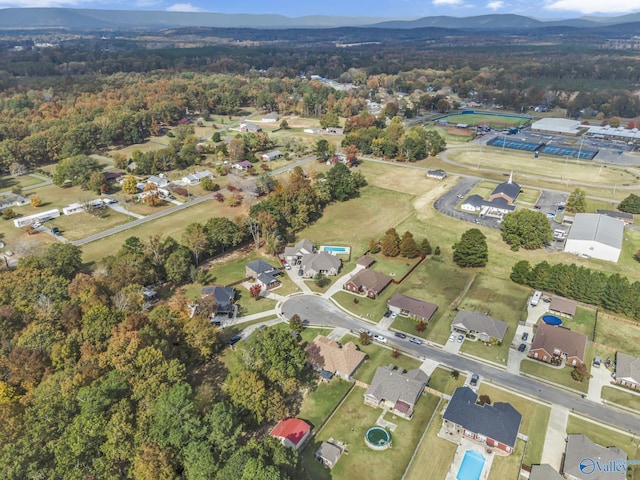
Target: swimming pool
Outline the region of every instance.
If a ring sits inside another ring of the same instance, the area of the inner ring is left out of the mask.
[[[550,325],[556,325],[554,326],[560,325],[564,322],[558,317],[554,315],[544,315],[542,318],[543,322]]]
[[[485,462],[485,458],[478,452],[471,450],[467,450],[464,456],[463,460],[456,477],[457,480],[479,480],[482,473]]]
[[[336,246],[321,246],[318,251],[334,254],[334,255],[339,254],[345,254],[345,255],[350,253],[350,247]]]

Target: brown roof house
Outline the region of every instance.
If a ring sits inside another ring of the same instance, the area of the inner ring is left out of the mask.
[[[615,382],[620,385],[635,389],[640,391],[640,359],[618,352],[616,355],[615,376]]]
[[[619,447],[605,447],[598,445],[582,434],[569,434],[567,438],[563,470],[564,477],[568,480],[622,480],[626,479],[627,461],[627,453]]]
[[[567,299],[562,297],[553,296],[551,302],[549,306],[549,310],[551,313],[565,316],[571,318],[575,315],[577,307],[577,301]]]
[[[308,363],[315,369],[328,371],[345,379],[349,379],[366,358],[366,354],[358,350],[355,344],[351,342],[341,345],[335,341],[323,336],[317,336],[305,349]]]
[[[359,265],[365,267],[363,268],[368,268],[373,264],[376,262],[375,258],[367,254],[365,254],[356,261],[356,265]]]
[[[549,363],[559,364],[564,357],[567,365],[574,366],[584,362],[587,339],[585,335],[575,332],[563,327],[550,325],[543,323],[538,325],[530,350],[529,357]]]
[[[508,327],[507,323],[493,318],[481,313],[462,310],[458,312],[451,325],[452,332],[460,332],[474,336],[482,341],[487,342],[494,340],[502,342],[506,333]]]
[[[375,298],[392,282],[392,278],[385,274],[368,269],[364,269],[355,274],[355,275],[344,284],[344,288],[349,291],[356,293],[361,293],[371,298]]]
[[[378,367],[370,386],[364,395],[364,403],[375,408],[388,408],[394,414],[407,419],[411,418],[413,414],[413,410],[429,379],[426,373],[418,369],[411,370],[405,373],[400,370],[395,370],[393,364],[386,367]]]
[[[438,305],[421,300],[401,294],[395,294],[388,302],[388,306],[389,310],[399,315],[408,317],[417,320],[428,322],[433,316],[438,309]]]
[[[333,276],[337,275],[341,267],[342,263],[341,259],[334,255],[324,252],[318,252],[305,255],[302,256],[300,267],[303,272],[305,277],[313,277],[319,274]]]

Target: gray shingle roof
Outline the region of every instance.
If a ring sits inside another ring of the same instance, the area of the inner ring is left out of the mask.
[[[340,258],[334,255],[324,252],[320,252],[311,254],[302,256],[301,265],[302,269],[306,271],[313,271],[318,272],[322,271],[339,270],[342,262]]]
[[[378,367],[370,386],[364,395],[375,398],[378,401],[386,400],[395,404],[399,400],[414,406],[417,399],[428,381],[428,375],[419,369],[409,371],[405,374],[398,370],[394,370],[389,367]]]
[[[484,199],[479,195],[475,194],[466,198],[463,204],[468,205],[470,205],[476,208],[477,208],[481,207],[484,202]]]
[[[201,296],[205,297],[206,296],[213,295],[215,301],[217,306],[220,311],[228,311],[230,308],[234,298],[235,298],[235,289],[232,287],[210,286],[212,287],[203,287],[201,291]]]
[[[516,199],[520,192],[521,188],[517,183],[512,181],[513,182],[504,182],[498,185],[493,191],[491,195],[503,194],[514,200]]]
[[[540,465],[533,465],[529,476],[529,480],[564,480],[564,477],[549,465],[547,464]]]
[[[618,352],[616,355],[616,379],[620,380],[623,379],[640,385],[640,359]]]
[[[250,262],[246,266],[258,275],[265,273],[268,273],[272,275],[277,275],[282,272],[280,270],[261,259],[260,259]]]
[[[569,434],[567,440],[563,472],[581,480],[624,480],[626,477],[626,468],[621,472],[601,472],[597,468],[591,473],[583,473],[580,468],[580,463],[587,458],[600,461],[606,463],[618,461],[627,459],[627,454],[621,449],[617,447],[605,447],[598,445],[582,434]]]
[[[469,387],[461,387],[456,389],[444,413],[443,418],[472,432],[483,435],[510,447],[514,448],[522,418],[521,414],[512,406],[508,403],[498,402],[492,405],[485,404],[483,406],[476,404],[477,396]]]
[[[621,249],[623,240],[624,222],[604,215],[585,213],[577,213],[567,239],[570,240],[578,240],[595,241],[616,248]]]
[[[451,325],[455,327],[457,326],[462,327],[468,331],[474,332],[483,333],[491,337],[502,341],[506,332],[508,327],[507,323],[493,318],[481,313],[462,310],[457,313]]]

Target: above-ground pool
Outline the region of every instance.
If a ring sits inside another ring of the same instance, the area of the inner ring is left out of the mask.
[[[558,317],[554,315],[545,315],[541,318],[546,324],[553,325],[560,325],[562,324],[562,320]]]
[[[336,246],[321,246],[319,249],[320,252],[324,252],[334,254],[334,255],[339,254],[344,254],[348,255],[350,252],[350,247]]]
[[[375,426],[368,429],[365,435],[365,441],[368,447],[374,450],[383,450],[389,448],[391,445],[391,435],[384,427]]]
[[[457,474],[456,479],[459,480],[479,480],[482,473],[485,462],[485,458],[479,452],[472,450],[467,450]]]

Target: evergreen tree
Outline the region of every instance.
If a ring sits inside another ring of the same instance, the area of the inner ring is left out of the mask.
[[[422,254],[426,255],[430,255],[432,252],[432,248],[428,239],[426,237],[420,242],[419,246],[419,250]]]
[[[453,259],[456,264],[461,267],[482,267],[486,265],[488,261],[488,248],[486,238],[478,228],[472,228],[463,233],[459,242],[453,246]]]
[[[513,267],[510,278],[513,282],[526,285],[529,284],[531,271],[531,267],[529,262],[525,260],[517,262]]]
[[[586,210],[586,196],[584,191],[578,188],[570,194],[566,204],[565,210],[570,213],[584,213]]]
[[[619,204],[618,209],[623,212],[634,214],[640,214],[640,196],[635,194],[631,194],[627,197]]]
[[[395,229],[391,228],[386,232],[382,242],[381,250],[384,255],[390,257],[397,257],[400,253],[400,238]]]
[[[375,239],[371,239],[369,243],[369,251],[371,254],[375,254],[380,252],[381,248],[379,244]]]
[[[402,240],[400,244],[400,255],[403,257],[412,259],[419,255],[418,247],[411,233],[407,231],[404,234]]]
[[[515,212],[507,214],[504,218],[502,226],[502,237],[505,242],[513,247],[511,249],[517,251],[520,246],[528,250],[542,248],[547,243],[552,240],[552,231],[548,220],[545,214],[541,212],[526,209],[522,209]]]

